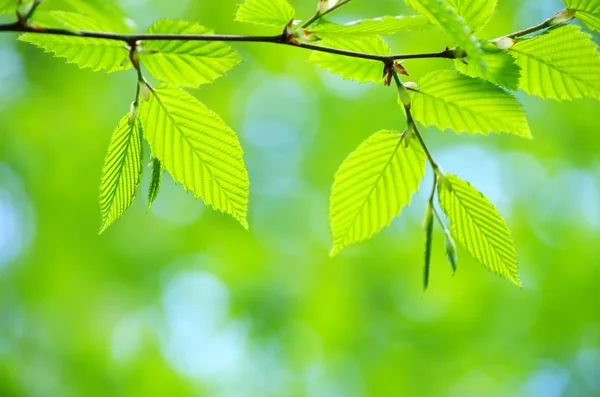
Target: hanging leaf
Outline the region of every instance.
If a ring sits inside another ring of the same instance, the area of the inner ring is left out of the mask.
[[[162,166],[160,161],[156,158],[152,158],[151,165],[152,166],[148,196],[148,210],[150,209],[153,203],[157,197],[160,189],[162,177]]]
[[[471,63],[470,64],[467,56],[466,63],[461,60],[455,60],[455,66],[457,70],[464,74],[469,76],[482,78],[509,90],[516,90],[519,88],[520,68],[516,63],[515,59],[506,51],[488,51],[484,50],[482,56],[486,66],[485,70]]]
[[[587,27],[595,31],[600,32],[600,0],[565,0],[565,4],[569,10],[574,10],[576,18],[583,22]]]
[[[175,85],[183,86],[196,87],[202,84],[209,83],[222,76],[240,62],[241,58],[232,49],[229,45],[218,41],[189,41],[162,40],[158,41],[144,41],[143,50],[140,55],[141,62],[156,78]],[[202,26],[184,21],[163,19],[156,22],[148,29],[147,34],[154,34],[161,33],[168,34],[212,34],[213,32]]]
[[[463,132],[487,134],[491,132],[502,132],[530,138],[531,134],[523,108],[512,95],[493,84],[480,79],[472,78],[450,70],[434,71],[422,78],[418,84],[419,90],[414,93],[413,106],[413,115],[415,119],[427,126],[433,125],[441,129],[449,128],[457,132]]]
[[[431,26],[429,20],[422,16],[385,16],[380,18],[360,20],[343,24],[339,24],[319,19],[319,23],[310,29],[311,32],[322,38],[354,38],[363,36],[384,35],[390,35],[403,32],[410,32]]]
[[[143,170],[142,136],[140,123],[135,121],[129,122],[129,113],[122,118],[112,136],[103,168],[100,189],[100,204],[102,220],[101,233],[122,216],[132,203],[140,184]]]
[[[491,202],[487,198],[468,183],[453,175],[447,174],[439,183],[439,203],[451,222],[451,233],[469,252],[475,258],[488,269],[504,277],[518,286],[522,286],[518,274],[518,267],[516,251],[513,240],[504,220]]]
[[[283,29],[294,17],[295,12],[293,8],[287,0],[247,0],[240,5],[236,13],[235,20],[239,22],[243,22],[269,26],[276,27]]]
[[[600,99],[600,56],[596,45],[588,34],[581,32],[580,27],[573,25],[564,25],[551,30],[544,34],[532,38],[519,40],[509,51],[515,56],[517,63],[521,68],[521,78],[520,85],[528,94],[538,96],[545,99],[568,100],[589,97]]]
[[[417,140],[412,140],[407,148],[398,132],[383,130],[372,135],[344,160],[335,176],[330,202],[329,219],[334,241],[331,255],[335,255],[345,247],[364,240],[376,233],[384,227],[389,225],[392,219],[400,214],[402,208],[409,204],[412,195],[416,192],[425,172],[425,155]]]
[[[332,73],[340,75],[345,79],[351,79],[361,83],[368,82],[381,83],[383,80],[382,74],[383,68],[381,61],[350,57],[322,52],[313,51],[309,59],[313,63],[320,67],[325,69]],[[389,47],[383,39],[377,36],[372,37],[364,37],[358,40],[352,40],[344,39],[340,40],[334,39],[326,39],[320,42],[322,46],[357,52],[362,52],[377,55],[390,55],[391,51]]]
[[[175,181],[182,184],[185,190],[192,191],[195,197],[202,199],[205,204],[229,214],[247,229],[248,225],[246,218],[249,183],[242,150],[237,136],[222,120],[218,115],[208,109],[192,95],[178,88],[164,84],[155,89],[150,101],[142,107],[141,115],[144,121],[145,135],[151,147],[153,156],[160,160],[162,167],[170,173]]]
[[[494,13],[497,5],[497,0],[447,0],[448,5],[454,8],[459,16],[463,19],[465,24],[473,31],[479,31],[487,25]]]

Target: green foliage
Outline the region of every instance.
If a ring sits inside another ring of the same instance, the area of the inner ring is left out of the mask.
[[[583,22],[586,26],[595,31],[600,32],[600,0],[564,0],[565,4],[568,9],[576,11],[576,17]]]
[[[141,114],[145,129],[145,136],[152,150],[152,155],[161,161],[163,168],[170,173],[175,181],[182,184],[185,190],[192,191],[195,197],[202,199],[205,204],[229,214],[247,229],[248,225],[246,218],[249,183],[247,171],[242,157],[243,153],[237,135],[216,115],[189,93],[177,88],[164,84],[155,89],[149,103],[142,107]]]
[[[356,58],[322,52],[313,52],[310,57],[310,61],[316,65],[341,76],[345,79],[351,79],[360,83],[369,82],[379,83],[382,82],[382,66],[380,62],[372,60]],[[340,39],[325,39],[320,42],[324,47],[336,48],[349,51],[370,53],[376,55],[390,55],[391,51],[386,42],[379,36],[366,37],[356,40]]]
[[[209,83],[222,76],[240,62],[241,58],[234,52],[230,46],[218,41],[161,41],[146,41],[140,54],[140,59],[142,63],[156,78],[174,85],[196,87],[202,84]],[[214,33],[205,27],[185,21],[163,19],[155,23],[148,29],[147,33],[152,34],[160,33],[169,34],[197,34],[206,35]]]
[[[422,16],[412,15],[414,16],[386,16],[374,19],[368,19],[360,20],[343,24],[338,24],[327,21],[321,21],[309,30],[314,33],[323,38],[336,38],[340,39],[345,38],[350,39],[363,36],[384,35],[390,35],[405,32],[409,32],[425,28],[430,26],[428,19]]]
[[[481,68],[476,64],[469,63],[468,60],[464,61],[460,59],[455,60],[455,66],[457,70],[466,75],[473,77],[479,77],[494,83],[509,90],[516,90],[519,88],[520,68],[516,63],[515,59],[506,51],[501,51],[497,49],[493,50],[484,47],[482,56],[486,66],[485,70]]]
[[[501,132],[513,134],[529,138],[531,135],[524,111],[521,106],[513,96],[495,85],[480,79],[473,78],[461,74],[455,71],[445,70],[432,72],[421,79],[418,84],[419,88],[414,94],[413,109],[414,118],[427,126],[433,125],[441,129],[449,128],[457,132],[465,132],[486,134],[490,132]]]
[[[276,27],[283,29],[294,17],[295,13],[293,8],[287,0],[247,0],[240,5],[235,16],[236,21]]]
[[[468,183],[453,175],[447,175],[439,182],[439,203],[451,222],[452,235],[479,261],[488,269],[504,277],[518,286],[521,286],[518,271],[517,257],[512,237],[503,219],[495,207],[487,198]]]
[[[150,182],[148,193],[148,209],[150,209],[153,203],[157,197],[160,189],[162,178],[162,166],[160,160],[156,158],[152,158],[151,163],[151,167],[152,167],[151,171]]]
[[[447,0],[448,5],[454,8],[459,16],[463,18],[465,24],[474,31],[479,31],[486,26],[496,10],[497,0]]]
[[[514,46],[510,48],[510,52],[516,57],[517,63],[522,68],[520,86],[528,93],[545,99],[566,100],[588,97],[600,99],[600,57],[596,45],[588,34],[581,32],[579,27],[572,25],[564,25],[551,30],[541,35],[532,38],[519,40]]]
[[[110,26],[105,25],[101,22],[84,15],[71,12],[59,11],[51,11],[47,12],[36,12],[33,18],[33,22],[38,25],[44,27],[59,28],[71,31],[71,32],[88,31],[105,32],[111,30]]]
[[[142,133],[140,123],[135,120],[130,121],[130,115],[128,114],[122,118],[111,139],[103,168],[100,189],[100,204],[102,219],[100,234],[111,224],[122,216],[132,203],[140,184],[143,170]]]
[[[480,44],[475,36],[471,35],[471,28],[466,25],[458,15],[455,9],[450,6],[446,1],[438,0],[405,0],[406,3],[422,14],[428,17],[432,23],[436,25],[453,38],[457,45],[468,54],[473,64],[483,67],[484,65],[481,56],[481,51]]]
[[[425,154],[417,141],[412,139],[407,148],[399,132],[383,130],[372,135],[344,160],[336,174],[331,193],[329,215],[331,231],[334,239],[331,255],[335,255],[347,246],[362,241],[371,236],[390,223],[393,218],[399,215],[403,207],[409,204],[412,195],[416,192],[425,172]]]
[[[0,15],[2,14],[15,13],[16,11],[17,5],[17,1],[15,0],[0,0]]]
[[[82,68],[89,68],[95,71],[105,70],[107,72],[129,69],[132,66],[127,62],[129,54],[125,46],[121,43],[113,40],[70,36],[39,35],[32,33],[26,33],[19,36],[19,40],[27,42],[54,54],[55,56],[65,58],[68,63],[73,63]]]
[[[77,13],[85,15],[102,25],[106,27],[105,31],[111,31],[124,33],[131,32],[132,30],[133,21],[127,17],[123,10],[117,5],[115,0],[63,0],[73,8]]]

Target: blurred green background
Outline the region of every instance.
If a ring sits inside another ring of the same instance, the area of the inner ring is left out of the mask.
[[[134,97],[135,71],[107,75],[78,69],[16,40],[16,33],[0,35],[0,397],[41,396],[308,396],[312,397],[411,396],[508,396],[547,397],[600,395],[600,142],[600,103],[591,100],[557,103],[517,94],[526,107],[535,140],[530,141],[507,135],[478,136],[425,129],[426,138],[440,166],[466,179],[487,194],[505,216],[518,245],[523,290],[490,273],[459,249],[459,270],[453,278],[444,257],[442,232],[436,228],[430,290],[422,293],[423,238],[421,223],[429,182],[392,226],[367,242],[329,259],[328,196],[334,173],[347,154],[378,129],[402,129],[405,123],[393,89],[344,81],[307,63],[308,51],[265,44],[235,44],[246,62],[215,83],[192,92],[219,114],[240,134],[251,178],[250,231],[246,232],[229,217],[210,211],[166,177],[154,208],[146,213],[145,190],[125,217],[100,236],[98,198],[100,172],[110,135]],[[260,34],[278,32],[232,23],[236,0],[122,0],[122,6],[142,30],[160,17],[180,17],[212,27],[219,33]],[[564,7],[559,0],[500,0],[497,15],[481,35],[489,39],[538,23]],[[400,0],[355,1],[335,14],[338,21],[410,12]],[[437,51],[452,43],[433,31],[401,35],[388,40],[396,53]],[[453,67],[448,60],[415,60],[404,63],[414,80],[433,69]],[[296,0],[298,18],[313,15],[315,0]]]

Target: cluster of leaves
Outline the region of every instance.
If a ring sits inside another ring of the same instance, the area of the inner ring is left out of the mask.
[[[405,132],[386,130],[371,135],[343,161],[335,176],[330,201],[330,224],[333,237],[332,256],[351,244],[365,240],[389,224],[409,202],[423,180],[428,160],[434,170],[434,186],[425,217],[425,281],[427,285],[434,219],[442,226],[448,260],[456,270],[456,240],[487,268],[520,286],[515,245],[504,220],[491,202],[467,182],[454,175],[444,173],[433,160],[414,123],[473,134],[506,133],[528,138],[532,137],[523,108],[512,93],[519,89],[544,99],[569,100],[586,97],[600,99],[600,58],[597,45],[580,27],[566,23],[575,16],[592,30],[600,31],[600,0],[564,0],[567,8],[537,27],[491,40],[476,36],[494,15],[497,0],[405,0],[418,14],[406,16],[386,16],[337,25],[325,16],[351,0],[319,0],[316,16],[306,21],[295,20],[295,9],[285,0],[247,0],[238,7],[236,21],[269,26],[282,33],[282,44],[314,42],[309,61],[337,75],[360,82],[383,83],[381,61],[324,50],[333,49],[385,57],[387,69],[395,58],[382,36],[434,27],[446,33],[454,55],[454,69],[434,71],[416,83],[401,83],[397,71],[404,69],[397,63],[393,73],[407,120]],[[213,31],[196,23],[177,20],[159,20],[148,29],[146,34],[199,35],[195,40],[162,39],[131,42],[126,35],[118,37],[90,37],[89,32],[131,32],[126,16],[109,1],[64,0],[71,11],[35,9],[40,1],[0,0],[0,13],[15,12],[29,32],[18,37],[83,68],[112,72],[136,68],[138,79],[136,93],[130,112],[121,119],[110,141],[100,185],[101,232],[123,215],[135,198],[144,168],[143,141],[151,148],[151,180],[148,193],[149,206],[158,194],[163,170],[207,205],[228,214],[247,229],[249,181],[238,136],[220,117],[183,89],[213,82],[242,61],[227,43],[202,37]],[[437,191],[438,204],[452,225],[448,230],[433,201]],[[163,83],[153,88],[144,77],[144,69]],[[70,34],[38,34],[46,28],[61,29]]]

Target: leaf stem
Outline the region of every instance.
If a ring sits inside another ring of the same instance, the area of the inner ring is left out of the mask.
[[[514,39],[549,28],[558,24],[566,22],[574,18],[575,13],[568,9],[565,9],[560,11],[554,15],[543,22],[539,24],[523,30],[515,32],[503,37],[506,37]]]
[[[321,18],[334,11],[344,5],[350,2],[352,0],[342,0],[328,10],[322,13],[318,11],[308,20],[303,24],[302,23],[301,28],[307,28],[315,22]]]

